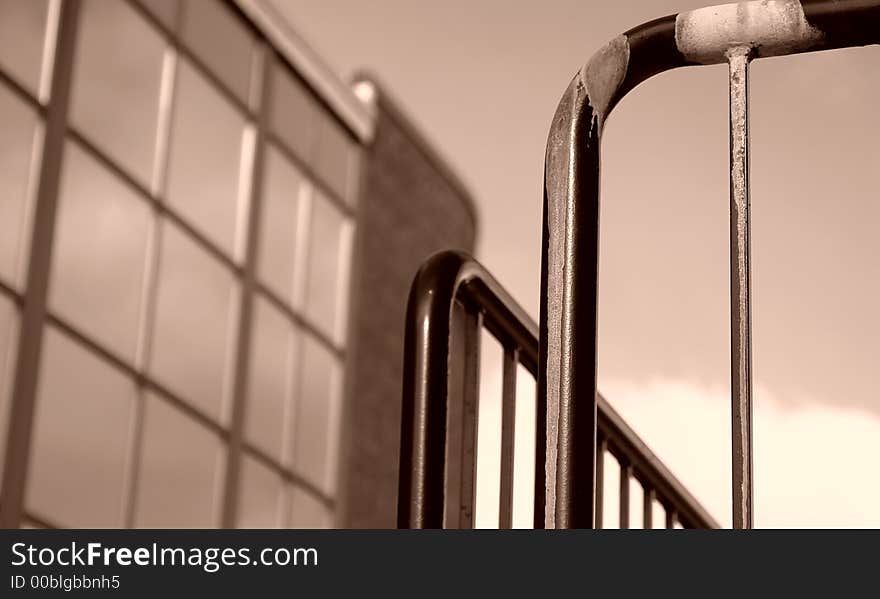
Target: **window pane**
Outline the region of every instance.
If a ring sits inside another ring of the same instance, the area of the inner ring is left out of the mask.
[[[289,485],[288,490],[290,497],[291,510],[289,528],[305,529],[328,528],[332,527],[332,519],[331,514],[327,507],[306,491],[294,485]]]
[[[209,528],[217,525],[219,510],[218,491],[222,464],[221,441],[215,434],[160,397],[148,393],[146,400],[143,442],[138,490],[136,525],[141,528]]]
[[[230,9],[217,0],[184,1],[182,36],[185,42],[202,61],[243,101],[247,101],[250,84],[250,75],[255,45],[255,38],[238,17],[232,13]]]
[[[149,223],[151,216],[149,206],[126,185],[107,171],[75,144],[69,142],[65,150],[62,185],[59,203],[57,229],[49,289],[51,309],[124,357],[133,361],[136,347]]]
[[[0,67],[8,73],[35,96],[38,95],[49,1],[45,0],[0,0]]]
[[[122,523],[124,477],[136,390],[133,382],[110,365],[55,329],[49,327],[45,334],[42,369],[37,397],[26,504],[35,513],[63,526],[74,528],[101,527],[119,527]]]
[[[0,84],[0,129],[3,133],[3,140],[0,144],[0,277],[16,288],[20,290],[22,257],[27,241],[27,223],[35,192],[42,133],[42,126],[36,114],[4,86]]]
[[[321,193],[315,193],[313,199],[309,237],[308,270],[306,309],[306,316],[336,342],[341,342],[343,325],[340,317],[344,308],[347,290],[347,276],[350,257],[352,228],[350,223]]]
[[[265,169],[263,191],[258,272],[261,280],[275,293],[287,302],[292,302],[293,296],[295,254],[297,231],[297,218],[303,197],[308,191],[305,180],[298,170],[288,161],[270,144],[266,151],[264,165]]]
[[[227,253],[232,254],[236,244],[236,223],[238,212],[239,184],[242,143],[245,120],[215,89],[184,60],[179,63],[177,97],[175,103],[175,115],[172,127],[169,173],[169,202],[192,224]]]
[[[336,358],[310,336],[304,336],[302,362],[300,373],[300,392],[297,398],[294,465],[299,473],[317,487],[330,494],[334,492],[336,471],[335,466],[336,448],[338,444],[338,410],[340,387],[340,369]]]
[[[309,91],[283,65],[277,64],[273,71],[272,94],[270,105],[270,125],[275,134],[295,153],[304,160],[308,160],[314,134],[314,122],[318,115],[318,109]]]
[[[350,164],[354,147],[350,137],[330,115],[322,113],[316,121],[317,128],[312,161],[313,167],[323,181],[327,183],[340,198],[347,200],[348,179],[350,175]]]
[[[280,476],[255,459],[245,454],[242,458],[242,473],[238,519],[240,528],[279,528],[280,504],[282,486],[282,480]]]
[[[72,124],[91,139],[140,182],[149,185],[152,173],[157,127],[164,47],[163,38],[126,2],[107,2],[103,0],[88,0],[82,4],[81,26],[75,58],[71,111]]]
[[[156,376],[213,418],[220,418],[226,391],[227,356],[231,343],[230,334],[234,329],[233,307],[237,306],[235,280],[232,273],[198,246],[175,226],[166,221],[163,226],[156,315],[156,327],[152,350],[151,367]]]
[[[246,437],[253,444],[278,460],[282,460],[284,443],[289,437],[289,399],[291,395],[293,366],[295,362],[295,334],[293,326],[287,318],[266,300],[257,295],[254,305],[254,320],[249,379],[248,404],[246,420]]]
[[[11,395],[16,356],[16,350],[20,318],[18,309],[6,295],[0,295],[0,489],[2,489],[2,479],[5,457],[7,426],[11,401]]]

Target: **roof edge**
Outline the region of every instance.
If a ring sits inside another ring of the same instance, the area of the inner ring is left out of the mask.
[[[278,53],[290,63],[301,77],[306,81],[362,143],[367,144],[372,140],[375,130],[375,117],[357,97],[349,86],[324,62],[313,48],[297,33],[288,21],[269,0],[232,0],[272,44]]]
[[[356,96],[367,106],[366,110],[376,119],[380,110],[393,120],[395,124],[403,130],[415,146],[462,200],[474,223],[475,237],[479,237],[480,223],[474,196],[468,187],[457,174],[450,162],[412,119],[402,105],[374,73],[367,70],[357,70],[352,78],[352,87]]]

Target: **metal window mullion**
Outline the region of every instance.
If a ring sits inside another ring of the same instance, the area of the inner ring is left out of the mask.
[[[313,232],[311,225],[314,196],[315,192],[311,180],[303,180],[297,192],[298,201],[297,206],[294,247],[294,260],[291,286],[290,305],[294,313],[305,315],[306,309],[310,262],[311,236]],[[327,337],[330,344],[334,345],[331,338]],[[279,147],[276,143],[272,147]]]
[[[173,46],[167,46],[163,59],[162,78],[153,169],[150,186],[151,206],[150,224],[142,285],[141,313],[138,325],[138,342],[134,364],[136,371],[144,378],[139,381],[132,431],[123,519],[125,528],[133,528],[136,524],[135,520],[145,421],[147,388],[142,381],[148,377],[154,335],[159,286],[159,271],[161,266],[162,232],[164,221],[161,206],[167,191],[170,139],[173,120],[176,92],[178,56]]]
[[[146,8],[138,1],[132,1],[130,5],[173,48],[178,57],[187,61],[201,75],[205,78],[213,89],[239,111],[254,119],[259,118],[250,105],[250,97],[242,98],[225,83],[189,46],[182,38],[183,11],[186,3],[181,1],[178,6],[175,21],[170,28]]]
[[[11,286],[1,279],[0,280],[0,295],[3,295],[7,297],[9,301],[13,303],[19,308],[23,302],[23,298],[22,298],[17,290]]]
[[[262,44],[263,59],[261,68],[254,71],[260,78],[261,95],[256,128],[249,190],[244,192],[250,207],[248,211],[240,295],[241,299],[236,339],[237,345],[234,360],[234,371],[232,384],[230,436],[222,501],[221,524],[222,528],[232,528],[236,525],[241,474],[242,440],[246,415],[246,403],[248,387],[250,351],[254,316],[253,307],[256,287],[256,268],[260,229],[266,129],[268,125],[268,106],[271,96],[271,79],[269,71],[273,63],[271,50]]]
[[[288,371],[285,381],[284,416],[282,431],[281,464],[295,474],[297,416],[304,372],[305,335],[299,327],[294,324],[288,336],[288,354],[286,362]],[[280,500],[281,516],[279,522],[280,527],[288,529],[291,525],[291,514],[293,507],[293,499],[289,489],[284,487]],[[310,490],[314,488],[324,496],[323,490],[319,490],[302,476],[296,474],[295,480],[299,487],[308,486]]]
[[[71,124],[67,132],[67,138],[75,141],[78,147],[84,151],[118,179],[125,184],[144,201],[148,203],[162,215],[163,219],[171,222],[185,234],[187,238],[215,260],[224,266],[238,277],[242,277],[242,268],[236,261],[234,257],[229,255],[188,220],[179,214],[167,204],[157,199],[149,188],[136,180],[118,164],[104,151],[97,146]]]
[[[139,385],[157,394],[186,414],[192,419],[218,434],[224,434],[222,427],[213,416],[207,414],[161,383],[144,375],[135,368],[128,359],[119,355],[108,349],[92,338],[71,322],[51,312],[46,316],[46,323],[76,342],[82,349],[134,381]]]
[[[42,333],[47,313],[47,296],[61,174],[62,157],[67,121],[80,4],[79,0],[67,0],[61,6],[51,79],[51,90],[46,109],[45,133],[30,246],[27,279],[24,295],[9,423],[9,430],[0,506],[0,528],[17,528],[20,523],[23,506],[42,346]]]
[[[328,352],[334,355],[338,360],[343,361],[345,357],[346,351],[343,347],[337,346],[327,334],[312,323],[298,310],[291,307],[285,300],[280,297],[271,289],[264,284],[256,281],[256,291],[279,311],[281,312],[290,320],[305,334],[312,338]]]
[[[310,496],[316,501],[328,508],[332,508],[335,503],[334,498],[297,472],[290,466],[279,463],[274,457],[270,456],[261,448],[256,446],[246,438],[242,438],[242,453],[276,474],[284,483],[295,486],[300,490]],[[289,527],[285,518],[281,519],[280,526],[285,528]],[[288,498],[284,498],[283,504],[290,508]]]
[[[320,176],[308,160],[292,149],[275,133],[270,130],[267,134],[267,138],[277,150],[299,170],[311,183],[313,187],[344,215],[354,219],[357,215],[356,209],[337,192],[333,190],[331,185]]]

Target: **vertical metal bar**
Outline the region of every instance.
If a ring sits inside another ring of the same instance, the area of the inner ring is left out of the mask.
[[[461,528],[461,499],[462,477],[462,451],[464,435],[464,413],[465,393],[449,393],[447,410],[445,464],[444,528],[457,529]],[[450,348],[452,363],[452,370],[449,374],[449,389],[463,389],[462,357],[467,354],[466,337],[466,322],[467,316],[464,309],[458,301],[453,306],[450,329],[451,333]]]
[[[240,210],[238,217],[245,221],[238,223],[239,231],[243,232],[244,238],[236,241],[236,247],[244,247],[243,268],[240,293],[241,300],[237,332],[234,338],[236,345],[233,366],[231,401],[231,426],[221,508],[221,527],[232,528],[237,524],[239,485],[241,478],[241,455],[247,393],[249,384],[251,347],[254,313],[253,307],[256,290],[256,272],[262,209],[263,167],[266,143],[265,139],[270,109],[272,79],[270,71],[274,64],[272,51],[265,45],[260,48],[261,54],[254,71],[260,95],[260,100],[257,122],[251,125],[254,129],[251,166],[243,165],[242,173],[250,173],[248,178],[241,182],[242,187],[240,200],[250,209]],[[247,160],[247,147],[243,142],[241,161]]]
[[[596,453],[595,475],[596,479],[595,488],[595,520],[594,525],[597,530],[603,528],[604,487],[604,461],[607,448],[607,441],[600,437],[597,444]]]
[[[649,529],[653,528],[653,504],[655,496],[655,490],[644,486],[643,503],[643,529]]]
[[[459,504],[466,504],[467,520],[472,521],[474,446],[478,385],[480,314],[474,310],[469,313],[455,301],[459,281],[460,257],[455,254],[445,254],[421,268],[413,282],[407,304],[402,395],[399,478],[397,518],[399,528],[442,528],[447,520],[454,520],[463,510],[452,508],[445,496],[451,488],[466,489]],[[448,432],[456,432],[447,422],[449,401],[463,394],[463,429],[471,432],[461,438],[462,453],[470,455],[469,467],[461,469],[464,459],[457,459],[459,470],[452,472],[461,483],[451,481],[446,467],[454,456],[447,456]]]
[[[675,529],[675,525],[676,513],[673,507],[666,505],[668,506],[664,506],[666,515],[665,522],[665,529]]]
[[[597,313],[598,291],[600,134],[602,118],[586,101],[581,79],[577,76],[564,95],[553,121],[545,166],[541,303],[539,387],[548,409],[547,506],[548,525],[558,528],[592,528],[596,523],[597,479]]]
[[[504,529],[512,528],[514,458],[516,391],[516,379],[519,356],[519,348],[511,347],[505,347],[503,362],[502,387],[501,450],[500,479],[499,528]]]
[[[629,529],[630,503],[630,479],[632,475],[632,467],[630,464],[621,462],[620,467],[619,513],[620,529]]]
[[[748,71],[751,47],[736,47],[728,50],[729,72],[730,125],[730,247],[731,313],[731,359],[733,527],[747,529],[752,527],[752,398],[750,291],[751,284],[750,261],[750,230],[748,104]]]
[[[475,501],[476,487],[475,483],[477,460],[477,436],[479,416],[479,375],[480,353],[480,334],[482,327],[482,313],[475,311],[468,311],[464,320],[463,342],[465,349],[463,353],[464,363],[461,368],[462,376],[460,391],[463,397],[462,432],[461,475],[461,499],[458,507],[460,514],[460,528],[473,528],[475,513]]]
[[[62,3],[53,63],[50,96],[46,110],[45,132],[31,239],[26,287],[24,295],[10,413],[5,466],[2,485],[3,495],[0,501],[0,528],[17,528],[20,523],[28,463],[43,337],[42,333],[47,311],[47,294],[61,176],[62,157],[65,138],[80,2],[76,0],[69,0]]]
[[[482,326],[482,316],[479,311],[467,308],[457,301],[453,303],[448,389],[449,406],[447,414],[447,440],[445,480],[444,525],[448,528],[471,529],[474,523],[475,483],[479,392],[480,333]]]

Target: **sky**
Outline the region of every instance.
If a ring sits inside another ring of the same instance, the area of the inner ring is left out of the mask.
[[[880,516],[870,503],[880,487],[870,465],[880,450],[880,372],[876,339],[880,338],[880,242],[875,232],[880,222],[876,169],[880,164],[880,124],[874,109],[880,86],[876,73],[880,48],[873,47],[756,61],[751,67],[751,177],[753,268],[753,340],[756,522],[760,526],[880,526]],[[603,147],[599,327],[599,389],[722,523],[729,523],[729,315],[727,75],[725,66],[687,68],[657,76],[630,93],[607,122]],[[605,41],[643,21],[704,5],[694,1],[630,0],[600,3],[566,0],[541,2],[384,0],[368,3],[345,0],[272,0],[303,36],[343,79],[362,67],[374,71],[473,192],[481,216],[477,256],[536,318],[538,309],[543,158],[549,125],[557,102],[572,75]],[[483,376],[498,378],[499,366],[487,361]],[[486,394],[486,423],[498,409]]]

